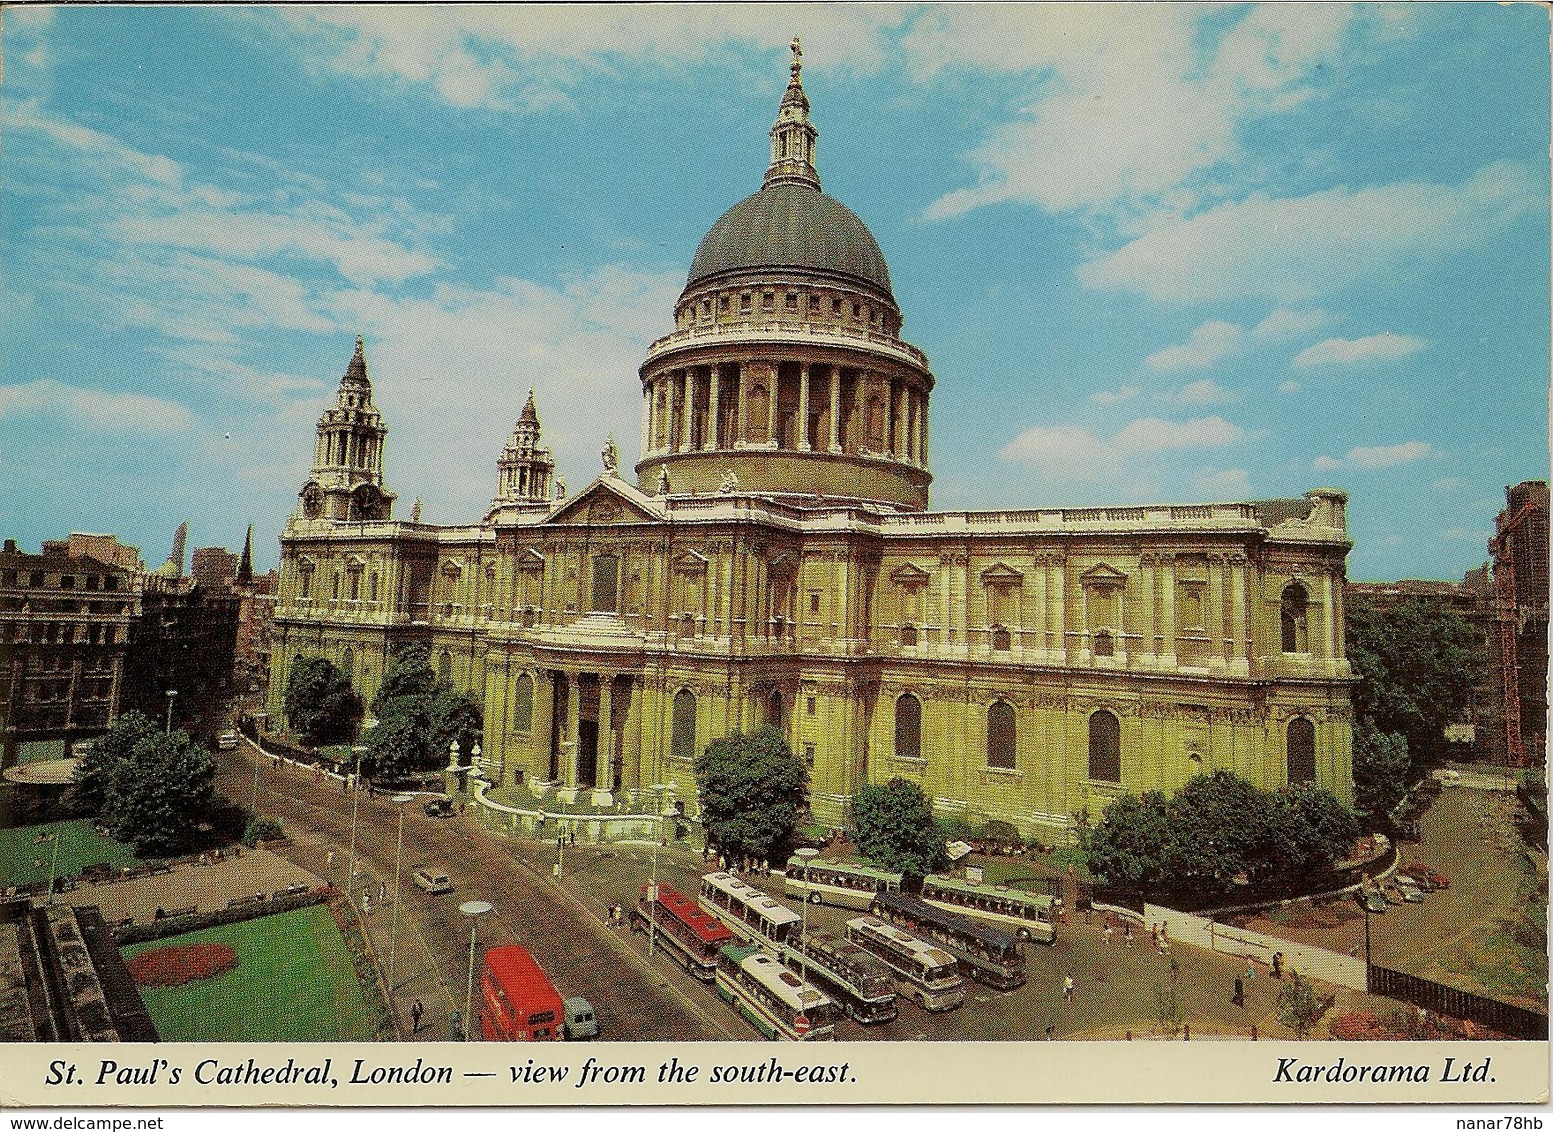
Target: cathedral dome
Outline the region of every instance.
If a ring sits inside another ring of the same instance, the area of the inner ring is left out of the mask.
[[[687,280],[687,287],[709,277],[742,270],[797,268],[839,275],[865,282],[891,294],[891,283],[883,254],[867,226],[843,204],[807,183],[774,183],[736,203],[717,220],[698,246]]]

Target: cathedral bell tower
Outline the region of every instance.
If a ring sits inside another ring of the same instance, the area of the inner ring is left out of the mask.
[[[532,387],[513,431],[498,461],[498,490],[486,517],[486,522],[518,512],[548,509],[551,501],[554,461],[549,449],[539,447],[540,427]]]
[[[389,520],[396,496],[383,487],[382,464],[387,428],[372,401],[362,338],[358,335],[354,354],[339,385],[335,405],[326,410],[319,419],[312,474],[299,495],[302,518],[352,522]]]

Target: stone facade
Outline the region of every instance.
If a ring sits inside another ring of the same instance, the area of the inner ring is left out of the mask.
[[[677,330],[650,345],[640,376],[645,406],[636,484],[621,477],[610,441],[602,475],[572,498],[551,498],[549,467],[518,477],[513,462],[540,452],[532,397],[500,462],[496,502],[481,524],[440,528],[388,518],[354,522],[304,504],[283,531],[269,709],[278,719],[290,657],[321,653],[343,667],[369,701],[393,650],[412,641],[430,646],[435,667],[486,702],[484,749],[493,776],[630,792],[662,788],[693,798],[693,761],[715,737],[773,722],[810,766],[812,806],[819,820],[836,820],[859,785],[900,775],[920,782],[942,813],[1005,821],[1058,838],[1121,792],[1177,788],[1196,773],[1227,767],[1265,788],[1308,778],[1351,797],[1351,677],[1342,642],[1347,496],[1333,489],[1262,503],[940,513],[928,511],[927,407],[934,380],[924,355],[899,337],[902,321],[878,247],[857,218],[821,193],[796,48],[791,80],[772,134],[772,162],[763,190],[730,209],[703,241],[675,313]],[[373,498],[393,502],[378,477]]]

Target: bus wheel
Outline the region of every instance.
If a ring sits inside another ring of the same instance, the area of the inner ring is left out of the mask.
[[[1027,942],[1032,939],[1032,935],[1028,928],[1020,927],[1017,931],[1018,937],[1023,941]]]
[[[821,903],[822,899],[820,894],[816,892],[811,892],[808,897],[809,902],[817,905]]]

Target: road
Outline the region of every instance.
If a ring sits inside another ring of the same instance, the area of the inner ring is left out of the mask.
[[[237,800],[251,805],[257,788],[258,811],[281,821],[291,844],[275,847],[286,858],[343,888],[350,856],[353,803],[358,809],[354,850],[359,864],[356,891],[371,895],[371,914],[361,916],[386,977],[392,970],[394,1014],[402,1036],[411,1036],[411,1006],[419,1000],[425,1008],[418,1040],[443,1040],[451,1035],[453,1011],[465,1012],[472,921],[457,910],[461,901],[489,900],[494,910],[475,920],[476,950],[514,942],[529,948],[564,996],[582,995],[594,1003],[606,1037],[618,1040],[723,1040],[744,1037],[721,1004],[709,1005],[685,992],[699,990],[682,974],[654,968],[598,916],[508,844],[478,830],[471,817],[427,818],[417,801],[404,804],[401,894],[395,931],[393,890],[399,819],[387,795],[347,794],[339,780],[255,754],[247,743],[221,756],[217,788]],[[410,883],[411,869],[426,862],[449,873],[455,892],[433,896]]]

